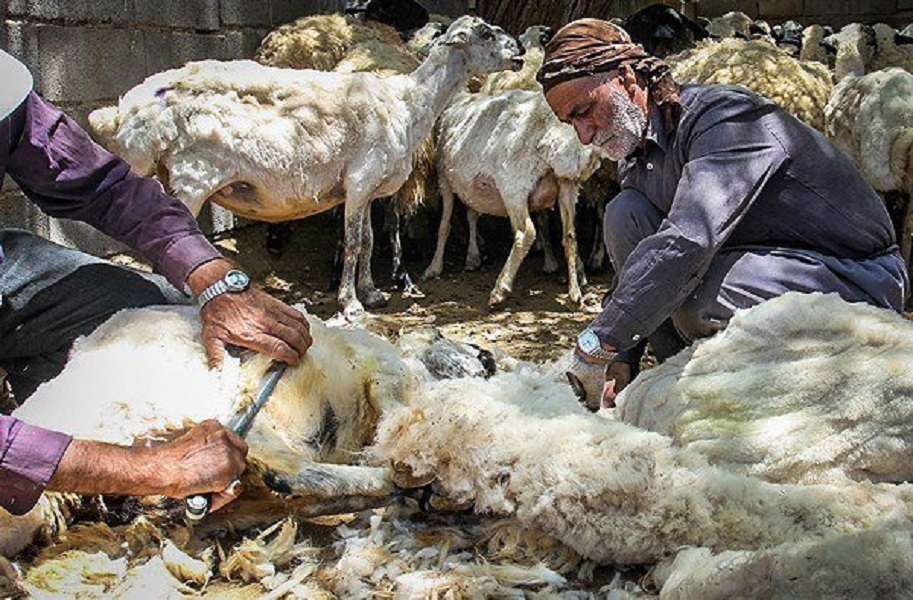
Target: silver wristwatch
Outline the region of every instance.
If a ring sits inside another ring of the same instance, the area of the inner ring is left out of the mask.
[[[577,344],[581,351],[587,355],[600,360],[609,361],[615,357],[615,352],[610,352],[604,349],[596,333],[590,328],[586,328],[577,336]]]
[[[235,269],[228,271],[222,278],[209,286],[200,294],[197,300],[198,304],[201,308],[212,299],[224,293],[235,293],[242,292],[248,289],[250,285],[250,279],[248,275],[242,271]]]

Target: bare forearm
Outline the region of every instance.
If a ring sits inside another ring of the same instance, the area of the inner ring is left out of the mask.
[[[149,472],[148,461],[143,459],[144,450],[85,440],[73,440],[67,449],[47,486],[47,490],[92,494],[114,494],[145,495],[163,493],[161,484],[155,481],[157,474]]]
[[[247,445],[241,438],[214,420],[208,420],[195,426],[179,437],[167,443],[152,447],[127,447],[86,440],[73,440],[65,452],[47,486],[47,490],[92,494],[162,495],[180,498],[199,493],[218,492],[224,489],[245,470]]]

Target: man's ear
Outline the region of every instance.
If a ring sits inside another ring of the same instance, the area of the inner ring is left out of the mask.
[[[632,100],[638,103],[638,98],[644,94],[646,87],[643,81],[634,69],[628,65],[620,65],[618,71],[618,75],[625,91]]]
[[[621,64],[618,69],[619,75],[622,81],[624,88],[630,93],[632,92],[632,88],[638,88],[637,75],[633,68],[625,64]]]

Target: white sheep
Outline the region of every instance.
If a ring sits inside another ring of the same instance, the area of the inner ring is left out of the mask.
[[[523,67],[518,71],[509,70],[490,74],[486,77],[479,91],[488,94],[494,94],[509,90],[519,89],[533,91],[541,91],[543,86],[535,79],[544,59],[544,46],[553,32],[549,26],[535,25],[527,28],[518,38],[524,50],[523,59]]]
[[[203,61],[154,75],[122,97],[113,125],[98,122],[112,116],[106,111],[89,118],[96,129],[115,131],[112,147],[142,173],[167,172],[167,181],[174,194],[196,215],[207,198],[244,217],[273,222],[301,218],[345,203],[345,259],[338,299],[349,317],[362,313],[361,297],[370,308],[384,303],[387,299],[374,285],[370,267],[373,239],[369,221],[371,200],[398,191],[411,172],[413,155],[429,134],[438,115],[471,75],[518,66],[516,40],[473,16],[456,20],[418,68],[410,74],[383,78],[367,73],[344,74],[271,68],[249,61]]]
[[[426,278],[439,276],[443,270],[444,249],[449,233],[454,193],[467,205],[470,222],[470,245],[466,260],[466,269],[478,268],[480,261],[476,230],[478,213],[509,217],[515,235],[510,254],[489,297],[489,307],[502,305],[511,292],[517,272],[537,234],[530,214],[558,203],[563,225],[563,241],[568,267],[568,292],[571,303],[579,303],[582,297],[577,276],[577,254],[574,218],[579,183],[586,180],[600,165],[601,155],[597,148],[581,145],[572,127],[558,121],[539,92],[516,90],[496,95],[462,94],[441,114],[438,125],[437,168],[443,204],[443,211],[434,258],[424,274]]]
[[[880,192],[900,191],[908,198],[913,190],[913,94],[913,73],[895,67],[855,77],[847,77],[836,86],[826,107],[826,133],[838,147],[852,157],[869,183]],[[908,213],[904,223],[901,243],[904,259],[910,260],[911,217]]]
[[[779,359],[807,408],[795,417],[809,422],[829,410],[839,411],[827,424],[836,438],[857,442],[849,452],[808,452],[804,458],[812,472],[828,473],[827,484],[774,484],[744,473],[736,443],[722,461],[696,443],[682,448],[674,438],[584,411],[566,386],[528,367],[493,377],[437,381],[409,368],[388,343],[360,331],[329,329],[312,319],[315,344],[304,364],[288,371],[250,433],[251,453],[279,469],[314,454],[314,431],[305,425],[327,422],[320,407],[333,406],[340,438],[364,425],[377,429],[376,444],[366,453],[349,453],[348,459],[390,466],[415,478],[433,478],[437,494],[483,514],[508,516],[526,530],[546,533],[587,559],[603,564],[660,564],[654,577],[663,594],[674,597],[769,596],[794,590],[816,597],[838,589],[845,596],[864,596],[876,579],[884,595],[899,595],[913,583],[913,566],[908,559],[884,560],[885,548],[903,554],[910,549],[913,485],[876,484],[832,475],[843,468],[849,474],[860,464],[898,462],[894,472],[904,480],[912,476],[906,443],[881,443],[877,440],[908,440],[913,406],[909,401],[913,324],[878,309],[810,296],[805,312],[785,300],[742,312],[730,327],[742,348],[754,348],[760,363],[735,362],[742,376],[757,370],[762,402],[772,353],[798,333],[805,333]],[[175,424],[230,412],[233,396],[210,401],[226,383],[206,369],[203,348],[194,340],[199,317],[187,308],[129,310],[118,315],[78,345],[61,378],[43,387],[24,406],[33,422],[66,425],[108,440],[127,440],[160,428],[162,415]],[[393,531],[382,523],[391,515],[370,513],[370,524],[337,564],[339,593],[360,581],[395,581],[401,592],[432,584],[433,572],[401,581],[396,563],[384,572],[384,560],[396,549],[384,540]],[[461,570],[453,564],[474,559],[448,552],[472,545],[450,526],[448,539],[413,552],[412,568],[421,561],[440,578],[458,577]],[[693,431],[715,430],[722,442],[732,431],[730,406],[752,401],[737,375],[727,398],[711,399],[703,408],[720,413]],[[845,336],[848,345],[882,361],[868,371],[860,360],[846,381],[839,380],[844,364],[833,344]],[[776,458],[778,443],[799,447],[808,429],[777,426],[769,452]],[[191,378],[188,389],[201,393],[200,404],[174,401],[174,385]],[[242,365],[241,381],[255,382],[267,361],[261,357]],[[561,585],[562,578],[546,570],[514,570],[515,575]],[[748,409],[739,431],[763,430],[767,416]],[[841,408],[809,380],[818,374],[843,397]],[[98,406],[82,408],[79,421],[65,418],[75,394]],[[879,429],[865,425],[887,400],[892,401]],[[494,570],[483,574],[489,589],[501,590]],[[820,449],[830,436],[816,434],[808,439]],[[425,530],[411,539],[432,538],[448,534]],[[882,389],[875,398],[865,382],[877,382]],[[708,348],[704,357],[731,360]],[[0,528],[0,540],[11,530],[5,520]],[[555,542],[532,550],[546,555]],[[296,540],[292,531],[284,542],[289,550]],[[266,453],[266,439],[281,443]],[[783,479],[804,478],[800,470]],[[803,365],[797,357],[818,357]],[[854,568],[843,572],[851,555]],[[851,385],[865,371],[869,378]],[[365,553],[354,552],[362,539]],[[717,369],[704,377],[721,377]]]
[[[898,234],[902,255],[909,266],[913,252],[913,207],[910,202],[910,196],[913,191],[913,103],[913,73],[898,67],[867,72],[875,60],[872,29],[858,24],[851,24],[829,38],[837,47],[835,76],[840,78],[825,107],[825,133],[837,146],[852,158],[860,171],[872,187],[883,195],[899,195],[903,215]]]
[[[712,463],[731,471],[783,483],[840,483],[847,480],[899,482],[909,480],[913,469],[913,409],[908,390],[913,390],[913,369],[908,368],[913,352],[913,325],[897,313],[863,304],[847,304],[835,294],[801,294],[792,292],[736,314],[726,329],[718,335],[698,342],[662,364],[643,372],[619,395],[615,416],[625,422],[672,437],[677,446],[701,453]]]
[[[396,31],[389,26],[372,20],[362,21],[350,16],[330,14],[304,17],[276,29],[263,40],[255,55],[257,61],[268,66],[349,73],[358,72],[370,72],[381,77],[410,73],[420,64],[420,60],[404,44]],[[393,204],[384,205],[393,261],[393,279],[407,294],[417,292],[402,264],[402,248],[400,236],[400,217],[412,215],[425,201],[432,177],[434,143],[430,136],[413,156],[413,169],[404,183],[393,195]],[[267,248],[272,254],[280,254],[291,229],[286,225],[270,225],[268,229]],[[433,38],[429,38],[422,58],[427,56]]]

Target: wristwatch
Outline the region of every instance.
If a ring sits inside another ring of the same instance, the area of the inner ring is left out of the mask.
[[[248,289],[250,285],[250,279],[248,275],[242,271],[235,269],[231,269],[222,278],[209,286],[198,297],[198,304],[201,308],[214,298],[225,293],[237,293],[242,292]]]
[[[600,360],[609,361],[613,359],[615,354],[604,349],[597,335],[592,329],[588,327],[581,332],[577,338],[577,344],[582,352],[589,356]]]

